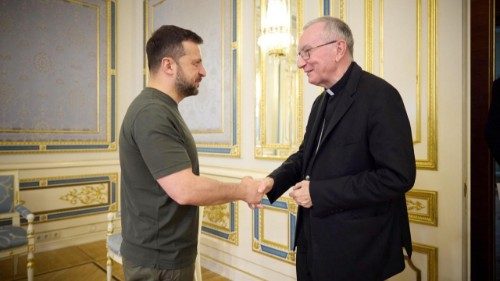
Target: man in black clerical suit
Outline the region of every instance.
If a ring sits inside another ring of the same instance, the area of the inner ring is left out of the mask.
[[[299,205],[295,244],[297,248],[297,277],[298,281],[375,280],[384,280],[402,271],[405,267],[403,247],[411,257],[412,246],[405,198],[405,194],[414,184],[416,171],[411,129],[402,99],[397,90],[384,80],[362,70],[353,60],[353,38],[350,28],[341,20],[331,17],[321,17],[306,24],[299,41],[297,64],[307,75],[309,83],[322,87],[326,90],[315,100],[308,121],[304,138],[299,150],[261,182],[260,190],[266,193],[272,203],[291,187],[290,195]]]

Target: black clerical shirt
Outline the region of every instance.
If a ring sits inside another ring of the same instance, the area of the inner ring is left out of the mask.
[[[338,98],[342,93],[346,85],[353,67],[354,63],[351,63],[347,70],[340,80],[336,83],[330,88],[324,91],[326,107],[322,108],[321,116],[319,117],[323,119],[321,128],[317,134],[315,139],[316,145],[316,153],[317,153],[321,139],[323,138],[323,134],[324,130],[328,127],[329,122],[335,110],[336,106],[338,102]]]

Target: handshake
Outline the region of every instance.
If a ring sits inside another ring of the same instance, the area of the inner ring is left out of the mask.
[[[267,193],[273,188],[274,182],[273,178],[267,177],[260,180],[256,180],[251,177],[247,176],[242,179],[239,185],[244,191],[245,194],[242,200],[245,200],[251,209],[258,208],[262,208],[261,199],[262,201],[263,196]],[[310,196],[309,189],[309,180],[304,180],[297,183],[292,187],[292,190],[289,195],[295,200],[297,204],[305,208],[309,208],[312,207],[312,200]]]
[[[272,189],[274,182],[272,178],[267,177],[264,179],[258,180],[253,178],[249,176],[245,176],[247,177],[242,178],[239,186],[242,190],[244,195],[242,199],[244,201],[248,204],[250,208],[261,208],[262,206],[261,201],[264,195]]]

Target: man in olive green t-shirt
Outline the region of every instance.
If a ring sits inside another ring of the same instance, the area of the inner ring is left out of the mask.
[[[122,241],[121,250],[123,258],[123,266],[126,280],[193,280],[194,272],[194,264],[197,252],[198,206],[219,204],[243,199],[253,207],[259,204],[264,193],[259,193],[255,181],[247,177],[239,183],[223,183],[219,181],[199,176],[199,165],[195,142],[178,109],[178,103],[186,97],[197,95],[199,84],[206,73],[202,63],[200,47],[203,41],[198,35],[191,31],[170,25],[161,27],[153,33],[146,46],[150,76],[148,85],[130,105],[124,118],[120,133],[119,148],[122,181],[121,182]]]

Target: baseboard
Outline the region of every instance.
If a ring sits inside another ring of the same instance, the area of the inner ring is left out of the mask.
[[[266,280],[294,281],[296,280],[294,267],[283,268],[282,263],[278,261],[274,264],[259,264],[258,259],[253,259],[248,256],[237,256],[237,253],[231,251],[227,251],[222,247],[217,248],[210,245],[200,244],[199,252],[201,253],[201,266],[214,272],[231,280],[245,281]],[[277,271],[279,270],[284,272]]]
[[[106,239],[106,229],[107,225],[106,222],[83,225],[61,229],[52,229],[43,232],[35,233],[35,246],[36,252],[41,252],[88,243]],[[120,232],[120,229],[116,230]]]

